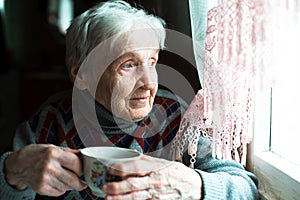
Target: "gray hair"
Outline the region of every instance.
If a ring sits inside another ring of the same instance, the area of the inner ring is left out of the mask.
[[[128,3],[120,0],[113,1],[110,1],[99,3],[74,19],[67,30],[66,37],[66,64],[68,68],[75,65],[79,67],[90,51],[102,42],[112,36],[130,31],[135,25],[144,24],[153,29],[157,36],[160,50],[164,48],[166,33],[164,28],[165,24],[164,20],[156,16],[147,13],[144,10],[133,7]]]

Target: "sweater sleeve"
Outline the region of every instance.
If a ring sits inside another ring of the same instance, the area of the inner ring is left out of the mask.
[[[0,195],[1,199],[20,199],[29,200],[34,199],[36,194],[33,190],[29,189],[22,190],[18,190],[9,185],[6,180],[4,170],[4,165],[5,159],[13,152],[7,152],[3,154],[2,154],[0,158],[0,186],[1,190],[0,191]],[[17,150],[30,143],[34,143],[34,135],[30,128],[30,127],[27,122],[20,125],[17,130],[14,139],[13,150]]]
[[[258,182],[255,175],[245,170],[243,166],[235,161],[229,160],[223,160],[217,159],[212,157],[211,153],[208,153],[207,147],[210,142],[209,140],[201,136],[198,145],[197,154],[195,166],[195,170],[199,173],[202,179],[202,200],[213,200],[218,199],[229,200],[251,200],[258,199],[258,195],[257,186]],[[186,152],[183,156],[183,160],[184,164],[189,165],[190,161],[190,157]]]
[[[233,199],[242,200],[249,200],[258,199],[258,194],[256,185],[257,183],[256,177],[252,174],[243,169],[239,164],[234,161],[224,160],[211,159],[206,161],[203,165],[195,169],[200,175],[202,179],[203,185],[203,199],[206,200],[222,199],[226,200],[228,199],[235,200]]]
[[[32,144],[39,143],[40,137],[47,133],[50,130],[47,130],[47,124],[52,124],[55,120],[54,114],[55,110],[53,107],[45,103],[45,105],[41,107],[39,111],[29,120],[24,122],[18,126],[14,136],[13,143],[10,152],[7,152],[1,155],[0,160],[0,199],[22,199],[27,200],[35,198],[36,194],[33,190],[29,189],[21,190],[17,190],[8,184],[5,177],[4,168],[4,163],[6,158],[12,153],[22,148],[27,145]]]

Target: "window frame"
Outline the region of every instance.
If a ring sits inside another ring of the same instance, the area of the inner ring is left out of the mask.
[[[255,97],[254,118],[254,136],[253,141],[250,146],[249,166],[249,170],[253,172],[257,176],[259,183],[259,192],[261,196],[261,199],[284,199],[286,200],[299,198],[300,194],[299,187],[300,189],[300,167],[299,167],[272,152],[270,144],[271,130],[271,88],[256,91]]]

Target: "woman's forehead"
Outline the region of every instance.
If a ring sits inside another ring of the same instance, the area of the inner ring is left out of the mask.
[[[136,50],[145,49],[159,49],[159,39],[154,30],[147,28],[143,29],[139,29],[130,31],[132,32],[127,32],[119,36],[115,43],[114,42],[113,48],[116,48],[122,51],[121,55],[126,54],[124,53],[131,52]]]
[[[146,51],[153,52],[153,54],[157,54],[159,51],[159,40],[153,29],[146,28],[144,29],[135,29],[129,32],[111,37],[97,45],[87,56],[84,62],[82,63],[80,68],[83,69],[90,70],[91,68],[95,70],[102,71],[104,70],[113,63],[118,60],[121,56],[126,55],[133,55],[133,52],[137,52]]]
[[[142,49],[137,49],[132,51],[126,52],[119,57],[118,59],[120,58],[137,57],[137,58],[140,57],[142,58],[147,57],[156,57],[158,55],[159,51],[159,49],[147,48],[140,48]]]
[[[138,49],[140,50],[129,51],[131,52],[126,52],[122,55],[115,59],[112,63],[113,66],[114,64],[114,67],[119,64],[123,62],[124,61],[131,59],[138,60],[138,61],[142,61],[150,59],[158,59],[158,57],[159,49]]]

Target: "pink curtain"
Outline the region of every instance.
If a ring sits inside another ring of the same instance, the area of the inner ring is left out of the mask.
[[[232,159],[245,165],[246,161],[247,144],[251,142],[253,134],[253,118],[254,90],[263,71],[263,61],[260,53],[261,51],[264,30],[263,23],[264,4],[258,0],[228,0],[226,1],[219,1],[219,5],[209,10],[207,16],[207,23],[203,83],[202,82],[203,90],[199,91],[186,113],[180,127],[179,133],[174,141],[173,150],[174,150],[173,159],[178,159],[186,148],[191,156],[191,168],[193,166],[197,152],[197,142],[200,135],[206,137],[212,142],[213,156],[223,159]]]
[[[208,22],[206,39],[206,53],[204,71],[204,118],[208,119],[212,127],[213,144],[214,154],[217,158],[233,159],[245,165],[246,157],[247,144],[251,141],[253,133],[253,99],[256,78],[255,76],[261,65],[261,59],[258,54],[262,38],[263,28],[262,23],[263,5],[261,1],[249,0],[229,0],[208,11]]]

